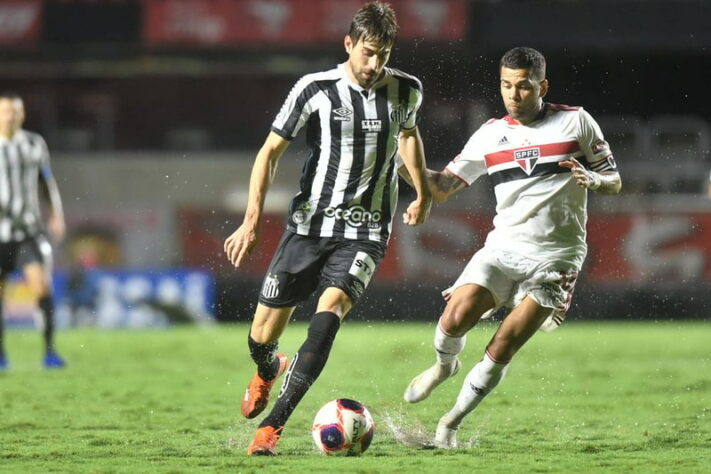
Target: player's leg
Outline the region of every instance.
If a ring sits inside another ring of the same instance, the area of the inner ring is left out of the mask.
[[[277,352],[279,338],[285,329],[297,303],[303,301],[317,288],[320,265],[319,239],[312,239],[287,232],[283,236],[274,254],[263,283],[257,308],[248,337],[248,343],[251,357],[257,366],[257,372],[250,381],[241,405],[242,415],[248,418],[255,418],[266,408],[270,392],[275,380],[285,371],[288,364],[286,356]]]
[[[5,280],[2,276],[3,274],[1,269],[0,271],[0,370],[6,369],[8,365],[5,349],[4,319],[3,309],[4,298]]]
[[[18,264],[22,269],[24,281],[36,299],[38,308],[42,319],[42,329],[45,351],[44,364],[45,368],[60,368],[66,365],[65,361],[57,354],[54,344],[55,327],[52,276],[53,263],[51,246],[45,237],[40,236],[35,238],[29,239],[20,244],[18,252]]]
[[[342,289],[331,287],[326,289],[320,297],[316,312],[311,318],[306,339],[294,357],[290,366],[281,391],[277,400],[269,415],[260,423],[260,428],[270,427],[278,431],[284,426],[303,397],[321,373],[328,359],[341,322],[352,306],[351,298]]]
[[[553,309],[542,306],[532,297],[527,295],[511,312],[504,320],[488,345],[483,358],[467,375],[453,408],[440,419],[436,432],[435,443],[437,447],[446,448],[456,448],[456,431],[465,416],[477,407],[481,402],[498,384],[503,378],[510,362],[514,355],[537,330],[550,314]]]
[[[245,392],[241,405],[241,413],[247,418],[253,418],[259,415],[267,406],[270,392],[277,378],[284,373],[288,364],[287,356],[278,352],[278,340],[285,329],[294,310],[293,306],[281,308],[272,308],[259,303],[257,307],[248,338],[248,344],[250,355],[257,367],[257,371],[251,380]]]
[[[483,314],[494,307],[495,303],[491,292],[482,286],[475,284],[466,284],[456,288],[450,296],[435,330],[434,345],[437,360],[434,365],[414,378],[406,388],[404,396],[405,400],[411,403],[415,403],[426,399],[436,387],[448,378],[456,374],[460,368],[458,356],[465,346],[467,332],[476,325]]]
[[[327,255],[320,273],[320,278],[325,289],[319,299],[316,312],[312,317],[306,339],[293,359],[278,398],[270,413],[262,422],[255,438],[248,450],[249,455],[272,455],[276,453],[275,448],[284,426],[303,397],[321,373],[328,359],[341,322],[364,291],[383,256],[385,251],[384,245],[371,242],[346,242],[324,239],[322,251]]]

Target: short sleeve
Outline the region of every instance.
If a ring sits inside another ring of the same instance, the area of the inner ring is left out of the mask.
[[[608,171],[616,171],[617,167],[608,143],[604,138],[603,134],[599,126],[592,116],[584,110],[580,109],[579,116],[580,124],[578,142],[587,160],[589,169],[597,172]]]
[[[316,83],[308,76],[303,76],[294,86],[291,90],[272,124],[271,130],[287,140],[295,138],[300,130],[305,125],[313,111],[313,97],[318,93],[319,89]]]
[[[39,135],[31,132],[30,137],[30,143],[37,161],[39,170],[41,174],[44,178],[48,178],[52,176],[52,172],[50,162],[50,156],[48,147],[44,139]]]
[[[419,110],[423,101],[423,95],[422,88],[418,80],[417,82],[420,88],[411,88],[410,99],[408,105],[408,113],[407,120],[402,124],[402,129],[406,130],[410,130],[416,127],[419,121]]]
[[[482,140],[484,135],[483,126],[479,130],[472,135],[465,145],[460,154],[456,157],[447,165],[445,169],[459,178],[468,185],[470,185],[481,176],[487,173],[485,158],[483,151],[484,149]]]

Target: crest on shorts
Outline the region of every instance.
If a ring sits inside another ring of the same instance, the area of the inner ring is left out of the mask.
[[[264,281],[261,294],[266,299],[271,299],[275,298],[279,296],[279,283],[278,276],[274,274],[269,273],[266,277]]]
[[[530,176],[537,162],[540,157],[540,148],[536,147],[537,148],[531,148],[514,151],[514,159],[517,164],[521,167],[526,174]]]

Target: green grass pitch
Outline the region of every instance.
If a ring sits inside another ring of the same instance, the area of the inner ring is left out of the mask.
[[[506,378],[460,429],[460,442],[465,448],[450,451],[417,449],[397,443],[387,421],[406,432],[433,431],[438,419],[454,400],[466,372],[478,359],[496,326],[486,323],[471,332],[462,358],[465,370],[439,388],[430,399],[412,406],[402,400],[402,391],[411,378],[433,362],[433,324],[348,322],[341,328],[328,366],[287,425],[277,458],[250,458],[244,453],[259,420],[243,420],[238,411],[244,387],[254,370],[246,349],[246,325],[129,332],[78,330],[60,332],[57,344],[70,364],[66,370],[47,372],[40,368],[40,335],[30,331],[6,332],[10,369],[0,374],[0,472],[171,472],[360,472],[446,472],[580,472],[711,472],[711,322],[647,323],[568,323],[551,334],[538,333],[515,359]],[[330,458],[316,453],[310,434],[311,418],[323,403],[340,396],[360,400],[370,408],[378,428],[370,450],[359,458]],[[305,337],[306,325],[293,323],[282,340],[281,349],[292,355]]]

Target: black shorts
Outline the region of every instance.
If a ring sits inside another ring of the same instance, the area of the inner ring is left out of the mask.
[[[51,257],[51,248],[49,243],[44,236],[35,236],[21,241],[15,242],[0,243],[0,278],[5,278],[14,271],[20,270],[25,266],[32,263],[38,263],[46,266],[50,261]]]
[[[275,253],[262,286],[259,301],[263,305],[276,308],[293,306],[305,300],[316,290],[331,287],[339,288],[348,294],[354,304],[362,295],[369,283],[377,267],[385,255],[386,245],[381,242],[307,237],[286,231]]]

